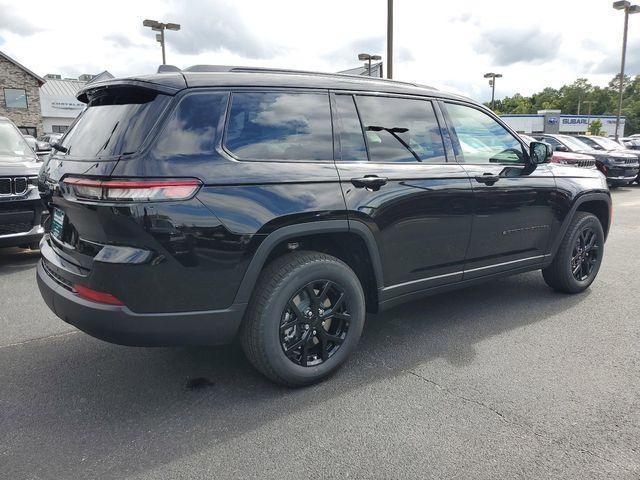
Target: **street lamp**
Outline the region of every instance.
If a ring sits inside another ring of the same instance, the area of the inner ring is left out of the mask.
[[[165,30],[171,30],[176,31],[180,30],[181,26],[175,23],[164,23],[153,20],[146,19],[142,22],[144,27],[150,27],[153,31],[160,32],[159,34],[156,34],[156,40],[161,44],[162,52],[162,65],[166,64],[165,47]]]
[[[371,55],[366,53],[362,53],[358,55],[358,59],[361,61],[368,61],[368,76],[372,76],[371,73],[371,61],[374,60],[374,61],[381,60],[381,56],[379,55]]]
[[[393,76],[393,8],[393,0],[387,0],[387,56],[386,60],[387,78],[392,80]]]
[[[625,0],[613,2],[613,8],[617,10],[624,10],[625,14],[624,19],[624,25],[623,40],[620,75],[619,82],[619,100],[616,118],[615,136],[615,140],[618,141],[619,135],[618,131],[620,122],[623,98],[623,85],[625,65],[627,40],[628,20],[629,15],[640,12],[640,5],[631,5],[629,1]]]
[[[492,88],[491,108],[494,109],[495,89],[495,79],[497,78],[501,78],[502,74],[495,73],[491,72],[484,74],[484,78],[487,78],[491,80],[489,80],[489,84]]]

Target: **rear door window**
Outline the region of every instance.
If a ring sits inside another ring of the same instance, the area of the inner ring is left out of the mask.
[[[127,88],[112,88],[99,91],[92,95],[86,108],[63,139],[61,144],[68,150],[66,155],[72,158],[96,160],[113,158],[137,152],[172,97],[147,90],[129,87]]]
[[[426,100],[389,97],[367,96],[356,96],[356,101],[365,134],[371,161],[380,162],[416,162],[445,163],[446,159],[443,141],[438,122],[431,102]]]
[[[328,94],[324,93],[254,92],[234,92],[232,97],[225,138],[225,148],[239,159],[252,160],[323,161],[333,160],[333,144],[329,100]]]

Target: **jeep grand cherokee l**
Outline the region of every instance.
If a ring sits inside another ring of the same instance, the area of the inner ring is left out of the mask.
[[[636,160],[640,161],[640,151],[624,147],[621,144],[610,138],[601,136],[597,136],[577,135],[576,138],[585,143],[596,150],[605,151],[612,154],[622,153],[635,156]],[[640,175],[638,175],[635,180],[638,183],[640,183]]]
[[[14,246],[37,248],[44,229],[40,226],[42,206],[37,187],[37,176],[40,166],[37,162],[37,157],[20,132],[11,121],[4,117],[0,117],[0,247]]]
[[[608,152],[594,149],[577,138],[568,135],[548,134],[534,136],[538,139],[550,144],[556,151],[588,154],[596,158],[596,167],[606,176],[608,184],[614,187],[623,186],[633,182],[638,175],[640,166],[636,155],[617,152]]]
[[[231,341],[237,334],[249,359],[257,369],[276,382],[293,386],[317,382],[341,365],[357,345],[367,312],[376,312],[426,295],[516,273],[542,269],[545,281],[557,291],[577,293],[591,286],[600,266],[610,218],[610,197],[604,176],[598,171],[547,163],[552,152],[544,142],[527,145],[487,108],[466,98],[417,85],[368,78],[274,70],[198,66],[175,72],[89,84],[77,96],[87,106],[40,172],[39,185],[50,215],[36,276],[46,304],[62,319],[103,340],[132,345],[218,344]]]

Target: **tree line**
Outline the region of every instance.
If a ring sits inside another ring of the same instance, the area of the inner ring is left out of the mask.
[[[558,89],[548,87],[530,96],[524,96],[518,93],[513,96],[495,100],[494,111],[499,114],[531,114],[543,109],[560,109],[563,114],[602,115],[616,115],[619,96],[619,87],[620,75],[618,74],[610,81],[606,87],[594,86],[586,78],[579,78],[570,85],[565,85]],[[625,135],[640,133],[640,75],[636,75],[633,79],[625,74],[623,81],[623,98],[622,115],[626,117],[625,128]],[[491,107],[490,101],[484,104]]]

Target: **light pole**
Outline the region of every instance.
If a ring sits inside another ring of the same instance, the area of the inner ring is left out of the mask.
[[[371,55],[366,53],[362,53],[358,55],[358,59],[361,61],[368,61],[368,76],[372,76],[371,73],[372,72],[371,67],[371,61],[374,60],[374,61],[381,60],[381,56],[379,55]]]
[[[388,0],[387,31],[387,72],[387,78],[392,80],[393,76],[393,0]]]
[[[619,136],[619,132],[618,132],[620,121],[623,99],[623,90],[626,53],[628,22],[629,15],[640,12],[640,5],[631,5],[629,1],[625,0],[613,2],[613,8],[617,10],[624,10],[625,15],[624,18],[624,25],[623,40],[620,75],[619,82],[619,97],[618,108],[616,117],[615,140],[618,141]]]
[[[585,100],[581,102],[584,103],[588,105],[587,124],[587,132],[590,133],[590,125],[591,109],[593,104],[597,103],[596,101],[592,100]]]
[[[176,31],[180,30],[181,26],[175,23],[164,23],[153,20],[147,19],[143,21],[143,26],[150,27],[153,31],[160,32],[159,34],[156,34],[156,40],[161,44],[162,52],[162,64],[165,65],[166,63],[165,46],[165,30],[171,30]]]
[[[492,88],[492,92],[491,107],[492,111],[494,109],[495,93],[495,79],[497,78],[501,78],[502,74],[495,73],[491,72],[484,74],[484,78],[488,78],[489,80],[489,84]]]

